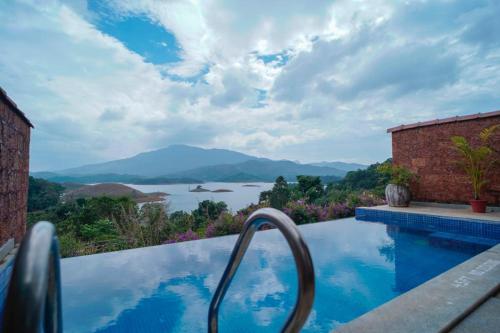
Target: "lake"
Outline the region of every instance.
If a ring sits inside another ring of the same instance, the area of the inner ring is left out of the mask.
[[[198,207],[198,203],[204,200],[223,201],[228,205],[228,209],[234,212],[246,207],[252,203],[258,203],[260,192],[272,189],[274,183],[235,183],[213,182],[208,182],[200,185],[204,188],[212,191],[220,189],[227,189],[234,192],[222,192],[218,193],[210,192],[191,192],[188,190],[196,188],[197,184],[181,184],[159,185],[144,185],[124,184],[128,186],[146,193],[157,192],[164,192],[169,194],[166,199],[169,205],[169,212],[180,210],[190,212]]]

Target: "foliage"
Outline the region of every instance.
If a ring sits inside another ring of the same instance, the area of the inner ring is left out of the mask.
[[[316,176],[310,176],[299,175],[297,178],[297,185],[295,193],[295,198],[297,195],[302,198],[308,203],[312,203],[321,197],[324,193],[324,188],[322,183],[320,177]]]
[[[272,190],[268,190],[266,191],[262,191],[259,196],[259,203],[265,204],[269,204],[271,195],[272,194]]]
[[[272,190],[269,197],[269,202],[271,207],[278,209],[282,209],[290,199],[290,189],[288,188],[288,184],[283,176],[279,176],[276,180]]]
[[[173,233],[174,228],[172,228],[171,223],[169,223],[165,205],[157,203],[146,203],[141,207],[140,214],[140,223],[144,246],[156,245],[161,243],[166,238]]]
[[[81,234],[81,238],[88,241],[93,240],[105,240],[116,237],[118,234],[116,229],[113,224],[113,222],[107,219],[101,219],[91,224],[87,224],[82,226]]]
[[[47,180],[36,178],[30,176],[29,179],[28,202],[28,211],[31,212],[48,208],[57,204],[65,188],[59,184],[47,181]]]
[[[164,244],[168,244],[172,243],[181,242],[200,239],[199,235],[191,230],[192,229],[190,229],[185,232],[175,234],[173,237],[165,241]]]
[[[483,129],[479,135],[481,145],[475,147],[462,136],[453,136],[451,139],[454,145],[455,150],[460,154],[461,158],[458,163],[470,179],[472,186],[474,199],[479,199],[484,187],[488,182],[487,177],[488,172],[496,162],[496,160],[493,156],[494,152],[489,144],[489,140],[493,134],[500,126],[500,124]]]
[[[170,215],[169,220],[171,226],[174,232],[177,233],[184,232],[190,229],[193,229],[194,225],[194,220],[193,215],[183,211],[178,211],[174,212]]]
[[[371,165],[367,168],[363,170],[349,171],[343,179],[335,184],[338,190],[342,190],[347,192],[359,190],[370,190],[375,193],[376,193],[381,197],[383,197],[385,188],[388,183],[390,179],[390,175],[382,174],[377,171],[378,167],[382,164],[376,163]],[[388,159],[383,163],[392,163],[392,159]]]
[[[499,138],[494,135],[498,133],[496,132],[500,132],[500,122],[499,124],[493,125],[489,127],[485,128],[480,132],[479,136],[483,143],[493,151],[498,154],[500,154],[500,151],[495,150],[495,148],[492,141],[496,139],[498,139]]]
[[[264,207],[274,207],[282,210],[298,224],[311,223],[353,216],[355,207],[375,205],[383,202],[377,194],[365,189],[352,189],[359,184],[352,181],[355,177],[351,175],[351,183],[332,183],[325,187],[319,177],[309,176],[298,176],[296,184],[288,184],[283,176],[277,178],[272,190],[261,193],[259,205],[250,205],[234,214],[228,212],[226,203],[206,200],[199,203],[197,208],[190,213],[179,211],[169,214],[168,207],[163,204],[144,204],[141,208],[129,197],[116,198],[104,197],[80,199],[73,201],[61,201],[59,198],[57,203],[42,210],[29,213],[28,220],[30,225],[39,220],[46,220],[54,222],[59,238],[62,257],[90,254],[146,246],[184,241],[239,233],[249,215],[258,209]]]
[[[205,237],[209,238],[210,237],[227,235],[232,234],[236,234],[241,232],[245,219],[242,214],[238,214],[234,216],[229,213],[225,212],[220,215],[216,221],[209,224],[205,232]]]
[[[194,228],[197,229],[205,227],[208,221],[217,219],[219,215],[223,212],[227,211],[227,206],[225,202],[219,201],[221,202],[216,202],[209,200],[205,200],[200,202],[197,209],[192,212],[193,217],[194,221]]]
[[[412,172],[404,166],[400,165],[396,165],[392,163],[383,163],[377,167],[377,171],[382,175],[390,177],[389,183],[392,184],[409,187],[411,183],[417,179],[417,175]]]

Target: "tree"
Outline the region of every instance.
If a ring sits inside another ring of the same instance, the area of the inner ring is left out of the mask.
[[[259,196],[259,203],[261,204],[265,204],[269,202],[272,191],[273,190],[268,190],[266,191],[262,191]]]
[[[50,182],[46,180],[37,178],[30,176],[29,178],[28,201],[28,210],[29,212],[46,209],[53,206],[57,205],[63,192],[65,188],[57,183]]]
[[[290,191],[287,183],[283,176],[279,176],[276,180],[272,190],[270,194],[269,199],[271,207],[278,209],[282,209],[286,205],[290,198]]]
[[[192,212],[194,219],[194,227],[197,229],[206,225],[208,221],[213,221],[217,219],[221,213],[227,211],[227,207],[226,203],[222,201],[218,202],[213,201],[209,200],[204,200],[198,204],[198,208]]]
[[[324,188],[322,183],[320,177],[316,176],[308,176],[300,175],[296,177],[298,182],[297,187],[298,191],[299,191],[304,199],[309,203],[311,203],[318,199],[320,199],[324,193]]]

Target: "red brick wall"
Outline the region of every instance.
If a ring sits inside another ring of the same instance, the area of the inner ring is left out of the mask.
[[[422,201],[430,201],[456,203],[467,203],[472,197],[472,187],[467,177],[461,169],[457,166],[456,161],[459,155],[453,150],[450,138],[456,135],[464,136],[475,144],[479,144],[478,134],[484,128],[500,123],[500,115],[491,117],[419,127],[393,132],[392,137],[393,163],[406,166],[418,174],[420,178],[417,184],[411,187],[413,200]],[[490,172],[490,182],[486,187],[500,188],[500,166]],[[500,135],[498,131],[493,140],[496,150],[500,150]],[[494,197],[485,193],[482,197],[491,204],[494,202]]]
[[[21,240],[26,230],[27,204],[28,179],[29,171],[29,153],[30,127],[20,116],[11,109],[11,106],[4,102],[0,98],[0,247],[8,239],[14,237],[17,243]]]

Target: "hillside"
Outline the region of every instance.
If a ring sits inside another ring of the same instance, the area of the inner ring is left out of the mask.
[[[328,167],[333,168],[345,171],[346,172],[366,169],[369,166],[367,165],[356,163],[350,163],[335,161],[333,162],[323,162],[311,163],[309,164],[315,166]]]
[[[283,176],[288,180],[295,180],[297,175],[326,176],[332,176],[343,177],[345,172],[337,169],[326,167],[321,167],[287,161],[255,160],[251,160],[240,163],[220,165],[198,168],[182,172],[168,175],[170,177],[183,177],[200,179],[204,181],[223,181],[227,182],[236,181],[274,181],[279,175]]]
[[[107,174],[130,175],[149,177],[163,176],[168,174],[201,167],[223,164],[231,164],[240,163],[249,160],[257,159],[256,157],[233,151],[222,149],[206,149],[184,145],[172,145],[167,148],[141,153],[132,157],[103,163],[94,164],[58,171],[56,173],[62,175],[84,175]]]
[[[62,183],[72,183],[89,184],[106,182],[134,184],[148,185],[183,184],[197,184],[203,182],[199,179],[183,178],[153,177],[147,177],[134,175],[120,174],[102,174],[80,175],[64,175],[55,173],[43,172],[35,172],[30,174],[38,178],[42,178],[53,182]]]
[[[86,198],[103,196],[116,197],[128,196],[138,203],[158,201],[164,200],[164,197],[169,194],[161,192],[149,193],[145,193],[122,184],[108,183],[102,183],[104,184],[89,185],[85,185],[66,192],[62,195],[64,200],[74,200],[80,198]]]

